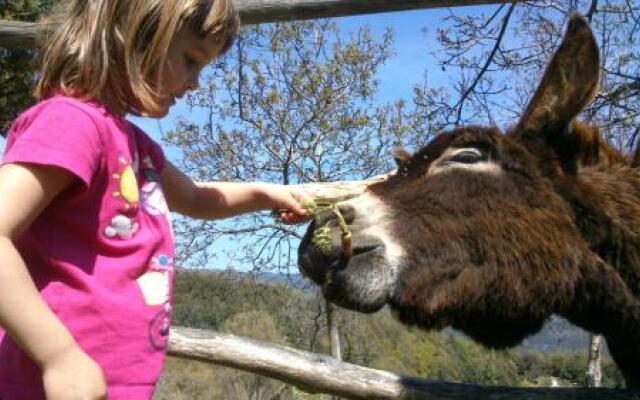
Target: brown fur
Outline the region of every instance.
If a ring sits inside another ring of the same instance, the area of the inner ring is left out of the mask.
[[[386,181],[372,186],[368,195],[380,199],[388,210],[382,223],[391,238],[398,238],[404,250],[398,266],[385,255],[390,240],[373,237],[367,214],[359,211],[358,198],[341,206],[348,214],[354,242],[354,255],[345,266],[338,263],[340,241],[334,240],[335,248],[327,255],[313,245],[310,238],[319,225],[335,227],[335,220],[315,221],[300,247],[300,269],[322,287],[327,298],[345,307],[370,312],[388,303],[402,322],[430,329],[452,325],[487,346],[500,348],[517,344],[525,337],[539,330],[551,314],[560,314],[579,326],[605,336],[614,359],[631,387],[640,387],[640,171],[624,156],[601,139],[596,129],[574,122],[574,118],[590,100],[598,85],[598,50],[588,25],[579,17],[573,17],[562,45],[550,63],[540,85],[518,125],[506,135],[493,128],[465,127],[441,134],[412,156],[398,157],[399,172]],[[473,148],[480,156],[472,161],[447,157],[451,150]],[[498,168],[498,173],[476,168],[482,161]]]

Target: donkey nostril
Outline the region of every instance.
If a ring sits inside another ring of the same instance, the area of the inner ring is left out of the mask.
[[[380,246],[376,244],[366,244],[368,245],[358,246],[353,248],[353,255],[354,257],[360,254],[368,253],[369,252],[374,251]]]
[[[340,213],[344,219],[347,224],[352,224],[355,219],[356,214],[353,206],[347,204],[343,204],[337,206]]]

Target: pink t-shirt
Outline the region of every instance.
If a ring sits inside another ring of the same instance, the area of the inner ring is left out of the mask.
[[[160,147],[132,123],[111,114],[98,104],[61,96],[56,96],[39,103],[22,114],[14,123],[10,130],[3,163],[26,163],[58,166],[77,176],[77,182],[53,200],[27,231],[15,242],[41,295],[49,306],[68,328],[79,344],[102,368],[108,384],[109,399],[150,399],[162,368],[167,342],[171,315],[174,245],[168,208],[157,176],[164,166],[164,156]],[[0,399],[11,400],[44,399],[41,370],[0,330]]]

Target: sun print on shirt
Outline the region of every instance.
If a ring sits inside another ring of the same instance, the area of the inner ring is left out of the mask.
[[[122,156],[119,160],[124,166],[120,174],[114,172],[113,177],[119,182],[117,191],[113,192],[113,196],[117,198],[120,197],[125,201],[125,210],[137,207],[139,199],[139,191],[135,171],[132,165],[128,163]]]
[[[132,165],[124,157],[120,157],[119,161],[122,166],[121,173],[113,173],[112,177],[117,181],[117,190],[112,193],[113,197],[121,199],[124,203],[124,212],[138,208],[139,196],[139,190],[136,177],[137,161],[137,156]],[[121,239],[129,239],[138,231],[139,225],[134,219],[122,214],[118,214],[111,218],[110,225],[106,227],[104,231],[105,236],[112,238],[117,237]]]

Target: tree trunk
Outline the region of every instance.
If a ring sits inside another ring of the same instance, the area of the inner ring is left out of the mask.
[[[327,316],[327,324],[330,346],[331,356],[338,360],[342,360],[341,355],[341,349],[340,342],[339,333],[337,325],[337,311],[335,306],[329,301],[325,299],[325,308]],[[339,400],[339,396],[333,396],[331,400]]]
[[[586,380],[586,387],[601,387],[602,375],[602,368],[601,364],[602,352],[602,336],[590,334],[590,340],[588,366],[585,376]]]
[[[325,304],[327,316],[329,338],[331,351],[331,355],[338,360],[342,360],[341,355],[341,350],[339,333],[337,325],[337,313],[336,308],[331,302],[327,300]]]
[[[498,4],[504,2],[500,0],[356,0],[236,0],[235,3],[239,11],[243,24],[255,24],[294,20],[344,16],[361,14],[420,9],[490,4]],[[0,48],[31,48],[36,47],[39,39],[46,36],[46,29],[43,24],[31,23],[19,23],[11,21],[0,21]]]

